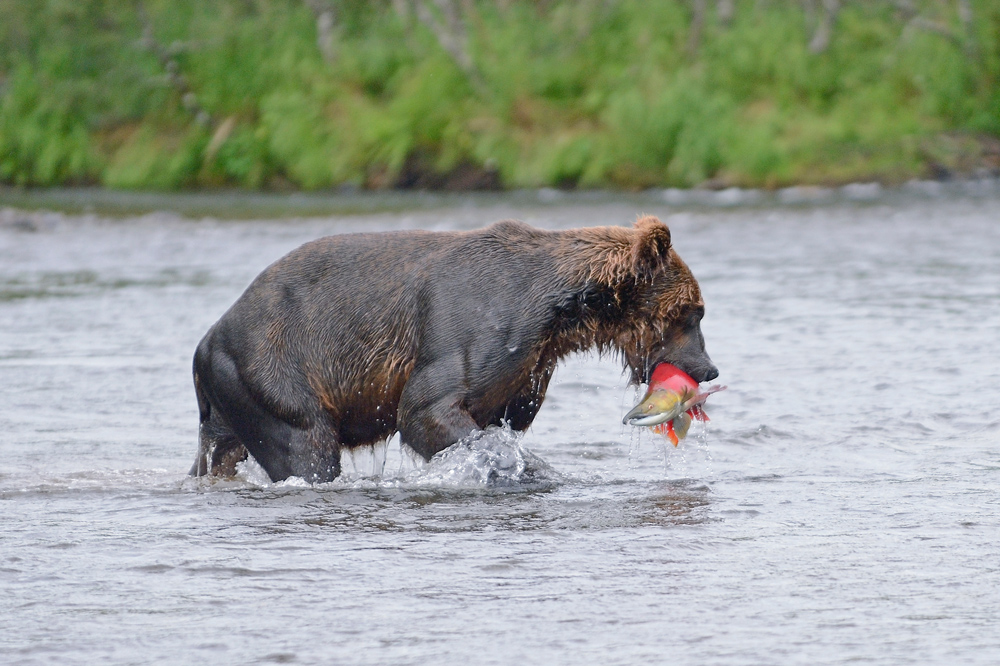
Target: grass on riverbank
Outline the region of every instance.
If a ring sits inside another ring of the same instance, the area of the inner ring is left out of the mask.
[[[914,176],[1000,166],[1000,8],[994,1],[847,2],[835,17],[826,48],[816,48],[822,2],[737,2],[730,18],[716,2],[700,18],[689,3],[615,0],[473,2],[282,0],[198,2],[191,0],[49,0],[37,3],[0,0],[0,182],[19,185],[98,184],[120,188],[249,187],[320,189],[334,186],[459,188],[540,186],[641,188],[709,184],[775,187],[791,183],[830,183],[870,179],[897,181]]]

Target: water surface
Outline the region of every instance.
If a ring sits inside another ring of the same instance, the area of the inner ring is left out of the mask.
[[[994,195],[907,196],[905,192],[882,201],[673,208],[663,198],[552,202],[495,198],[365,213],[262,220],[189,219],[165,212],[124,218],[3,210],[0,217],[0,620],[3,663],[673,664],[991,664],[1000,661],[1000,252],[1000,200]],[[199,339],[261,269],[290,249],[321,235],[361,230],[474,228],[510,216],[547,228],[630,223],[639,212],[658,214],[671,226],[675,245],[700,280],[709,311],[703,329],[727,391],[711,398],[709,427],[674,447],[619,424],[636,397],[613,358],[574,357],[560,367],[535,425],[521,441],[501,431],[421,468],[390,442],[385,462],[359,455],[343,479],[328,485],[270,484],[250,465],[235,481],[186,478],[196,450],[197,412],[190,380],[190,358]]]

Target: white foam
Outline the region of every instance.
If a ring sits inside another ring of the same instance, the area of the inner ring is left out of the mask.
[[[490,427],[483,431],[474,433],[434,456],[424,468],[408,475],[406,482],[421,486],[474,487],[480,488],[547,485],[556,483],[560,476],[543,460],[522,446],[520,434],[507,427]]]
[[[236,476],[242,479],[248,483],[255,486],[263,487],[272,485],[272,481],[267,473],[252,456],[248,454],[246,459],[236,465]]]
[[[399,441],[399,437],[371,446],[343,450],[341,456],[341,475],[328,485],[337,487],[366,488],[386,487],[453,488],[533,488],[557,484],[561,477],[549,464],[521,445],[521,434],[507,427],[493,427],[474,433],[441,452],[425,463],[421,457]],[[277,483],[271,482],[266,471],[249,455],[246,460],[237,465],[237,477],[249,485],[259,487],[301,487],[311,485],[300,477],[292,477]]]

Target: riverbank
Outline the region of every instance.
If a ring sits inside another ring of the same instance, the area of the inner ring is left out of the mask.
[[[1000,173],[1000,6],[988,0],[841,3],[795,2],[499,2],[402,0],[378,3],[336,3],[325,0],[196,3],[192,0],[156,1],[133,5],[84,0],[78,3],[0,3],[0,183],[24,186],[96,185],[123,190],[236,189],[285,192],[331,189],[507,190],[527,188],[647,190],[651,188],[778,189],[794,185],[838,186],[863,180],[895,185],[909,180]]]
[[[914,200],[974,199],[1000,196],[1000,178],[985,177],[944,181],[912,180],[897,186],[883,186],[876,182],[852,183],[838,187],[792,186],[775,190],[742,188],[710,189],[655,188],[637,192],[605,190],[561,190],[553,188],[524,189],[500,192],[385,191],[348,190],[286,193],[252,192],[233,190],[175,192],[127,191],[99,188],[16,188],[0,186],[0,227],[13,227],[28,231],[45,228],[64,215],[87,214],[113,218],[156,215],[194,219],[272,219],[341,216],[464,208],[542,208],[624,204],[637,211],[666,207],[672,210],[795,207],[842,205],[893,205]]]

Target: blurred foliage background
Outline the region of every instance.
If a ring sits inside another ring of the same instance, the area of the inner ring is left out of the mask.
[[[0,0],[0,183],[30,186],[96,184],[117,188],[172,189],[198,187],[313,189],[334,187],[488,189],[546,186],[592,188],[775,186],[876,179],[885,182],[1000,169],[1000,2],[993,0],[309,0]]]

